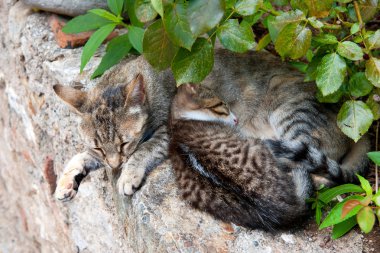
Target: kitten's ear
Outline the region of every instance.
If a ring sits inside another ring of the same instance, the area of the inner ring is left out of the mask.
[[[131,103],[137,103],[141,105],[145,103],[146,97],[144,79],[143,81],[143,76],[139,73],[136,78],[129,83],[125,88],[125,97],[126,95],[125,106],[126,106]]]
[[[55,92],[60,98],[74,109],[77,113],[81,114],[81,109],[85,102],[87,98],[87,93],[83,91],[78,90],[71,87],[60,85],[54,85],[53,88]]]
[[[192,94],[190,95],[196,94],[198,93],[199,85],[191,83],[187,83],[182,85],[181,84],[182,89],[184,89],[187,94]]]

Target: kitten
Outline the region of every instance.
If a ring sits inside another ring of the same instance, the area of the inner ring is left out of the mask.
[[[122,171],[117,183],[120,194],[131,195],[140,184],[147,170],[155,166],[167,157],[167,145],[168,141],[166,121],[171,101],[155,94],[173,94],[175,81],[161,74],[160,78],[167,82],[167,85],[156,86],[155,84],[145,83],[142,75],[139,75],[130,82],[104,86],[99,85],[87,92],[78,90],[67,86],[55,85],[54,90],[58,96],[73,108],[75,112],[81,116],[80,132],[88,147],[87,151],[76,155],[68,162],[58,182],[55,194],[57,199],[65,201],[69,200],[75,196],[80,182],[90,171],[100,168],[107,164],[114,169],[122,168]]]
[[[356,143],[342,133],[336,124],[339,107],[335,105],[318,103],[315,97],[316,89],[315,83],[307,83],[303,81],[304,76],[274,56],[265,52],[258,52],[250,51],[244,54],[232,53],[224,49],[217,49],[215,53],[215,59],[213,71],[199,84],[213,89],[220,98],[227,103],[239,119],[238,127],[245,136],[265,139],[265,138],[281,140],[300,141],[319,150],[333,160],[338,161],[342,170],[342,181],[347,182],[357,181],[355,173],[364,174],[368,171],[368,159],[366,154],[370,148],[369,135],[364,136]],[[322,181],[318,184],[325,184],[330,182]]]
[[[255,138],[248,138],[241,135],[238,130],[231,127],[237,123],[237,119],[224,102],[217,97],[213,91],[204,87],[190,84],[180,86],[173,102],[171,116],[169,155],[172,162],[178,184],[182,197],[194,207],[207,212],[224,221],[251,228],[262,228],[268,230],[291,224],[298,221],[307,214],[308,209],[305,201],[313,192],[312,180],[309,173],[316,173],[325,169],[334,178],[340,178],[338,164],[315,149],[297,141],[262,140]]]

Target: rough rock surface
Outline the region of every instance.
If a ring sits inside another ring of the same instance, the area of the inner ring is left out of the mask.
[[[86,13],[88,10],[98,8],[107,8],[107,0],[21,0],[26,4],[32,7],[43,10],[55,13],[71,16],[77,16]]]
[[[97,80],[90,81],[89,76],[100,59],[99,55],[93,59],[83,73],[79,74],[81,49],[60,49],[56,44],[47,23],[48,14],[33,14],[23,3],[12,0],[2,0],[0,4],[0,184],[0,252],[204,252],[362,252],[362,235],[354,231],[342,239],[335,241],[329,240],[329,231],[318,232],[312,221],[304,227],[272,234],[256,230],[249,231],[233,225],[220,223],[207,215],[191,209],[178,197],[169,163],[165,163],[151,173],[142,188],[132,197],[120,197],[115,189],[116,176],[108,169],[99,170],[93,173],[82,182],[77,197],[70,203],[61,203],[55,200],[52,195],[56,174],[61,173],[64,164],[73,155],[83,148],[76,130],[78,119],[53,93],[52,86],[57,83],[68,85],[82,84],[87,88],[96,84]],[[130,59],[119,65],[128,64],[132,66],[135,61],[141,60]]]

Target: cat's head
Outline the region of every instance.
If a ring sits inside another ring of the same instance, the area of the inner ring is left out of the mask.
[[[80,132],[88,147],[92,149],[95,153],[113,168],[117,168],[130,157],[144,137],[148,119],[148,108],[144,86],[143,76],[139,75],[134,80],[126,84],[111,85],[101,88],[97,87],[87,92],[78,90],[67,86],[57,85],[53,87],[57,95],[64,101],[71,106],[74,111],[81,116]]]
[[[193,84],[183,84],[178,88],[177,93],[173,101],[172,108],[172,119],[177,120],[181,119],[188,120],[207,121],[212,122],[221,122],[230,125],[237,125],[238,121],[237,117],[233,114],[227,104],[221,99],[218,96],[214,91],[208,88],[201,85]]]

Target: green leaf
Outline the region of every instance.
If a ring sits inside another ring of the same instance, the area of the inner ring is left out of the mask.
[[[112,32],[116,25],[114,24],[109,24],[100,28],[95,32],[92,35],[85,45],[82,52],[81,61],[80,71],[82,72],[84,68],[90,59],[94,54],[98,48],[111,32]]]
[[[319,226],[321,222],[322,212],[321,207],[317,204],[316,209],[316,222]]]
[[[237,0],[225,0],[226,9],[230,9],[233,8]]]
[[[305,15],[308,13],[308,7],[305,2],[304,0],[291,0],[290,3],[291,3],[291,7],[294,9],[298,9],[302,11]]]
[[[380,166],[380,151],[374,151],[376,152],[371,152],[367,153],[368,157],[376,164]]]
[[[123,8],[124,0],[107,0],[108,7],[109,7],[112,12],[116,15],[121,15]]]
[[[97,15],[90,13],[87,14],[78,16],[69,21],[63,28],[62,31],[67,34],[74,34],[83,32],[90,31],[97,29],[103,26],[111,23],[111,21]]]
[[[379,191],[373,196],[372,200],[379,208],[380,206],[380,191]],[[375,164],[380,164],[380,152],[370,152],[369,154],[368,152],[368,156],[370,153],[377,153],[376,155],[378,160],[377,161],[379,162]]]
[[[274,43],[277,39],[279,32],[277,28],[276,28],[274,24],[275,18],[276,17],[272,15],[268,15],[264,20],[263,23],[267,28],[269,32],[271,38]]]
[[[220,0],[210,0],[206,1],[202,0],[194,0],[189,2],[188,12],[188,16],[190,21],[190,27],[192,32],[194,36],[198,36],[207,32],[216,26],[221,20],[224,14],[224,1]]]
[[[367,47],[370,49],[375,49],[380,48],[380,29],[378,29],[375,33],[370,36],[367,41]]]
[[[339,90],[335,92],[324,97],[320,90],[317,90],[317,92],[316,96],[317,100],[321,103],[335,103],[339,102],[344,93],[343,89],[341,88],[344,86],[342,86],[338,89]]]
[[[143,45],[144,29],[138,27],[132,26],[128,26],[128,34],[129,40],[130,42],[137,51],[141,54],[143,53]]]
[[[161,20],[157,20],[147,28],[144,35],[143,42],[143,53],[146,60],[155,68],[159,70],[163,70],[167,68],[171,65],[173,59],[178,50],[178,47],[172,44],[172,43],[169,39],[167,34],[164,28]]]
[[[350,31],[350,33],[353,34],[357,33],[360,29],[360,24],[359,23],[355,23],[351,26]]]
[[[346,101],[341,108],[338,114],[337,118],[338,126],[345,134],[356,142],[361,138],[361,136],[367,132],[373,121],[373,116],[371,111],[366,104],[361,101]]]
[[[170,39],[175,45],[183,47],[190,51],[195,39],[191,31],[190,25],[187,18],[187,9],[185,3],[179,2],[175,4],[170,4],[166,6],[165,13],[163,20],[164,27]]]
[[[375,223],[375,215],[371,207],[368,206],[363,208],[358,212],[357,217],[357,222],[360,228],[364,233],[368,233],[371,232]]]
[[[137,17],[141,22],[145,23],[150,21],[156,18],[157,14],[157,13],[150,0],[136,0],[134,4],[134,9]]]
[[[350,218],[358,213],[363,207],[364,206],[357,206],[350,211],[343,219],[341,216],[343,207],[346,202],[350,200],[355,199],[361,200],[365,198],[357,195],[353,195],[348,197],[341,202],[334,206],[330,212],[322,223],[319,227],[319,229],[322,229],[342,222]]]
[[[256,50],[256,51],[260,51],[266,47],[271,41],[271,38],[269,33],[267,34],[260,39],[257,45]]]
[[[289,61],[289,65],[290,65],[294,68],[303,73],[307,73],[306,72],[308,65],[308,64],[302,62],[296,61]]]
[[[310,62],[306,71],[306,74],[305,81],[309,82],[310,81],[314,81],[316,79],[317,73],[317,69],[320,64],[322,57],[320,56],[317,56],[313,57],[311,62]]]
[[[217,30],[217,36],[224,47],[232,51],[242,53],[254,47],[254,35],[252,31],[251,27],[248,23],[242,22],[240,25],[237,19],[230,19],[221,25]]]
[[[235,11],[239,14],[243,15],[244,16],[248,16],[253,14],[257,12],[263,4],[263,1],[261,0],[239,0],[235,5]]]
[[[343,41],[345,42],[338,43],[337,51],[339,55],[340,55],[350,60],[352,60],[354,61],[363,59],[363,53],[361,47],[356,44],[356,43],[349,41]]]
[[[122,19],[123,18],[117,17],[113,14],[103,9],[91,9],[93,10],[89,10],[88,12],[99,16],[100,17],[104,18],[116,23],[120,23]]]
[[[192,48],[191,52],[185,49],[181,48],[178,52],[174,58],[172,65],[172,69],[173,73],[178,85],[189,82],[198,83],[202,81],[211,71],[213,67],[214,61],[213,50],[213,46],[206,39],[202,38],[198,38],[194,44]]]
[[[322,0],[304,0],[304,2],[308,8],[309,14],[310,16],[314,16],[317,18],[323,18],[328,16],[331,8],[332,8],[333,0],[326,0],[320,1]]]
[[[370,58],[366,63],[366,68],[365,73],[368,80],[375,86],[380,88],[380,60],[376,58],[372,57],[370,57]]]
[[[151,3],[156,12],[162,17],[164,16],[164,11],[163,4],[162,0],[151,0]]]
[[[317,29],[319,29],[323,27],[325,25],[322,22],[317,19],[315,18],[317,17],[309,17],[308,20],[313,27]]]
[[[254,14],[249,16],[245,16],[243,19],[244,21],[248,23],[252,26],[258,22],[265,12],[260,10],[261,11],[259,11]]]
[[[357,225],[357,221],[355,216],[352,216],[352,217],[342,222],[335,225],[334,225],[332,233],[332,239],[337,239],[344,235],[348,232],[356,225]]]
[[[371,110],[373,114],[374,118],[374,120],[376,120],[380,119],[380,103],[379,105],[380,97],[380,90],[376,89],[369,95],[369,96],[366,102],[366,103]]]
[[[282,58],[289,56],[292,59],[297,59],[305,55],[310,47],[312,34],[310,29],[306,27],[293,23],[285,26],[279,34],[275,43],[275,48]]]
[[[322,193],[319,194],[318,197],[319,200],[326,204],[328,203],[334,198],[339,195],[347,193],[363,193],[364,191],[360,186],[352,184],[345,184],[343,185],[337,186],[333,188],[327,190]]]
[[[349,81],[348,90],[352,96],[356,97],[360,97],[368,95],[372,90],[373,88],[373,86],[366,77],[364,72],[358,72],[354,74]]]
[[[101,75],[108,69],[113,66],[117,64],[127,55],[130,50],[132,46],[128,38],[128,34],[124,34],[113,39],[109,42],[107,46],[106,53],[103,57],[99,65],[91,77],[92,79]]]
[[[378,219],[379,224],[380,222],[380,209],[376,209],[375,212],[376,215]]]
[[[144,24],[141,22],[139,20],[136,15],[135,8],[134,8],[136,0],[125,0],[126,2],[126,6],[128,6],[127,11],[128,16],[132,25],[135,26],[139,27],[143,27]]]
[[[324,44],[334,44],[338,43],[338,41],[336,37],[334,35],[330,34],[323,34],[313,37],[313,40],[317,42],[317,43]]]
[[[357,176],[361,184],[362,189],[365,190],[366,194],[368,195],[372,195],[372,188],[368,180],[361,176],[357,174]]]
[[[317,68],[316,82],[319,89],[324,96],[331,94],[338,90],[342,85],[346,75],[346,70],[347,68],[346,63],[343,58],[336,53],[331,53],[324,56],[321,61],[319,66]]]
[[[289,24],[298,24],[302,21],[306,20],[306,18],[303,12],[299,10],[295,10],[293,11],[285,12],[280,15],[275,17],[275,18],[272,22],[273,25],[278,32],[281,32],[283,28]]]

